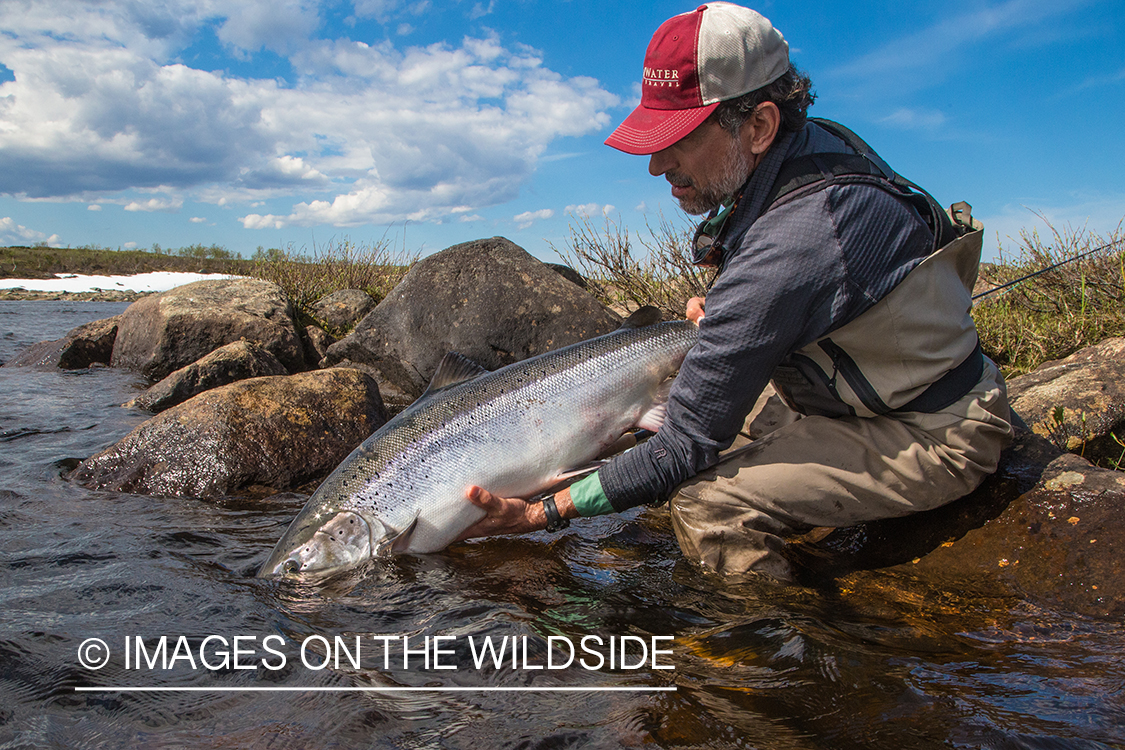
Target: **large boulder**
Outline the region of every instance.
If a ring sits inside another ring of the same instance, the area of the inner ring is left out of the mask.
[[[456,351],[490,370],[616,329],[621,321],[587,293],[506,239],[498,237],[454,246],[418,262],[400,283],[348,336],[331,346],[322,365],[347,364],[362,367],[409,398],[419,396],[447,351]]]
[[[375,308],[377,303],[371,296],[362,290],[352,289],[345,289],[333,293],[322,298],[313,304],[311,308],[312,314],[329,328],[338,332],[351,328]]]
[[[271,352],[291,373],[305,369],[303,347],[292,317],[289,303],[279,286],[262,280],[237,278],[217,280],[203,280],[138,300],[123,313],[112,355],[111,366],[136,369],[151,380],[159,380],[226,344],[243,339],[255,342]]]
[[[256,378],[209,390],[143,423],[115,445],[83,461],[68,477],[90,488],[159,496],[211,497],[228,495],[253,484],[280,490],[294,488],[328,473],[385,421],[386,415],[375,381],[357,370],[336,368],[287,376]]]
[[[272,353],[256,343],[240,340],[217,349],[191,364],[172,373],[126,405],[154,412],[159,412],[181,403],[202,392],[238,381],[252,378],[290,374]]]
[[[61,339],[36,343],[5,363],[3,367],[24,367],[82,369],[98,364],[109,365],[121,316],[114,317],[90,322],[77,327]]]
[[[1125,360],[1125,338],[1110,338],[1096,345],[1085,348],[1063,359],[1046,363],[1030,373],[1013,379],[1007,384],[1011,404],[1033,430],[1062,448],[1096,460],[1103,457],[1118,458],[1123,448],[1112,439],[1113,433],[1125,439]]]

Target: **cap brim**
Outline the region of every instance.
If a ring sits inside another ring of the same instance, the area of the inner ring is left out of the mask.
[[[718,102],[696,108],[667,110],[646,108],[642,105],[636,108],[604,143],[609,146],[627,153],[638,155],[649,155],[667,148],[687,135],[704,122],[707,118],[718,106]]]

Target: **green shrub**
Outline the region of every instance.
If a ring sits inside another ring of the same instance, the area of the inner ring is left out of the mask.
[[[634,245],[629,231],[607,217],[602,228],[596,228],[587,216],[570,225],[571,236],[565,248],[551,247],[566,264],[572,266],[586,277],[592,294],[604,304],[625,313],[644,305],[653,305],[660,309],[666,319],[682,318],[688,298],[705,295],[711,281],[712,271],[694,266],[691,261],[691,242],[694,235],[694,225],[685,224],[675,225],[661,216],[656,229],[646,222],[646,233],[635,236],[638,245]]]
[[[1029,372],[1045,362],[1063,358],[1081,348],[1098,343],[1106,338],[1125,335],[1125,239],[1121,225],[1106,237],[1068,228],[1058,231],[1046,221],[1050,241],[1045,242],[1036,231],[1022,230],[1014,259],[989,266],[981,275],[993,287],[1043,271],[997,293],[980,298],[973,312],[984,350],[1002,369],[1006,376]]]
[[[324,296],[345,289],[357,289],[365,291],[377,301],[381,300],[398,284],[419,256],[394,251],[382,242],[371,246],[355,245],[349,239],[314,250],[312,257],[303,256],[290,246],[285,249],[273,248],[266,250],[259,246],[245,274],[278,284],[301,313],[312,318],[311,306]]]

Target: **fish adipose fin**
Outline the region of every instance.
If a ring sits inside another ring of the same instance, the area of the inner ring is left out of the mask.
[[[658,308],[650,305],[646,305],[635,311],[627,317],[619,329],[641,328],[653,325],[662,322],[662,314]]]
[[[437,391],[478,377],[490,371],[457,352],[452,351],[447,353],[438,366],[423,396],[431,395]]]
[[[411,523],[404,529],[400,531],[393,530],[388,527],[387,532],[376,544],[375,553],[376,557],[403,552],[409,547],[409,543],[418,521],[418,517],[416,515]]]

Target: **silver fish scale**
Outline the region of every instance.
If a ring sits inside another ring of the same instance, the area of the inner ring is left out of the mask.
[[[465,488],[473,483],[503,496],[528,496],[551,486],[559,473],[588,463],[640,418],[661,383],[672,374],[695,341],[697,328],[685,320],[620,331],[540,355],[429,394],[383,426],[350,455],[315,493],[304,510],[324,516],[343,510],[359,510],[380,520],[390,531],[401,530],[418,518],[409,551],[424,552],[443,548],[484,513],[463,499]]]

